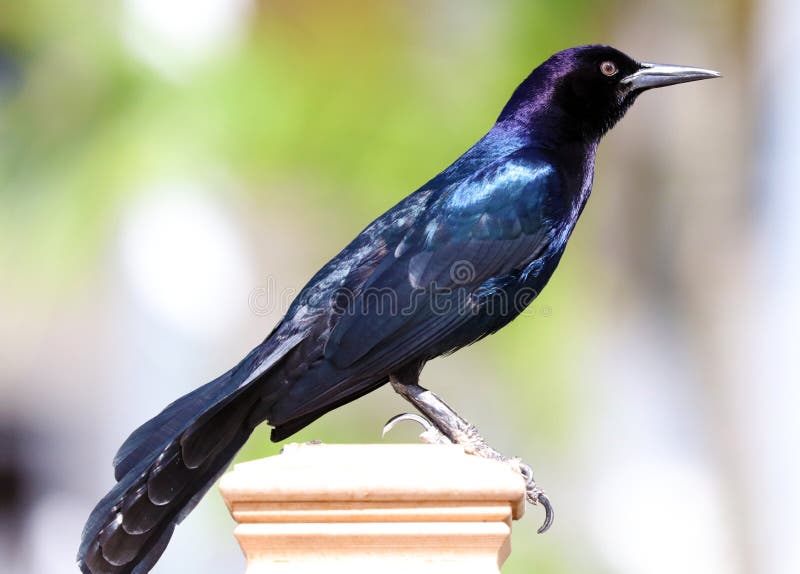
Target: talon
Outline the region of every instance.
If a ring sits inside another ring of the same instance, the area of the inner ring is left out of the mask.
[[[551,503],[548,498],[543,492],[539,492],[536,497],[536,501],[544,507],[545,513],[545,519],[543,523],[537,531],[538,534],[542,534],[550,528],[554,520],[554,511]]]
[[[393,417],[387,421],[382,430],[381,438],[382,438],[398,423],[405,420],[413,421],[419,423],[423,428],[426,433],[434,428],[430,422],[422,416],[410,413],[402,413]]]
[[[391,418],[383,427],[381,436],[384,437],[399,422],[407,420],[415,422],[421,425],[424,430],[419,436],[424,442],[432,444],[443,444],[451,442],[427,419],[419,415],[411,413],[402,413]]]
[[[527,486],[535,485],[534,475],[531,467],[523,462],[518,462],[519,470],[526,482]]]
[[[527,487],[526,497],[527,501],[534,505],[541,504],[545,511],[545,519],[543,523],[537,531],[537,533],[541,534],[547,531],[553,523],[554,519],[554,512],[553,507],[549,499],[541,489],[536,486],[532,469],[529,465],[519,462],[519,469],[526,482]]]

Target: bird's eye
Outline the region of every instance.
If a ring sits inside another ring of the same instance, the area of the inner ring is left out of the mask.
[[[615,63],[611,61],[605,61],[600,64],[600,70],[602,74],[609,77],[613,76],[617,73],[618,69]]]

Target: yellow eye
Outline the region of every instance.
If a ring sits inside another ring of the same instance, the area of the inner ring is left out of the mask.
[[[600,64],[600,70],[604,75],[609,77],[613,76],[617,73],[618,69],[615,63],[611,61],[605,61]]]

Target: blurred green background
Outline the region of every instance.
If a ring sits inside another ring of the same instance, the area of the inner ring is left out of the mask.
[[[541,511],[533,507],[515,529],[507,573],[796,572],[800,428],[790,408],[798,404],[796,347],[800,204],[793,160],[800,151],[797,77],[785,55],[800,30],[799,9],[789,0],[454,1],[125,0],[0,1],[0,483],[2,547],[13,572],[71,572],[83,522],[95,501],[112,485],[111,458],[129,432],[171,400],[224,371],[264,337],[308,278],[372,219],[448,165],[489,128],[515,86],[549,54],[572,45],[607,42],[642,60],[716,68],[725,79],[671,88],[643,96],[600,148],[593,196],[557,273],[532,310],[502,332],[427,368],[422,379],[479,427],[491,444],[532,464],[559,511],[553,532],[536,536]],[[215,489],[180,528],[155,572],[239,572],[244,567],[227,512]],[[291,440],[374,442],[385,420],[408,407],[387,388],[320,419]],[[250,459],[278,452],[260,428],[238,458]],[[413,441],[415,429],[405,427],[388,440]]]

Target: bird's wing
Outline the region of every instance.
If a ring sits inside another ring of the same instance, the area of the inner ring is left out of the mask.
[[[439,345],[475,312],[452,300],[464,295],[473,298],[483,288],[509,274],[520,273],[537,258],[553,236],[554,227],[547,215],[552,197],[558,197],[559,178],[552,166],[523,150],[489,165],[445,191],[398,244],[376,267],[361,288],[346,301],[325,345],[325,357],[339,368],[361,372],[384,373],[416,357],[425,349]]]

